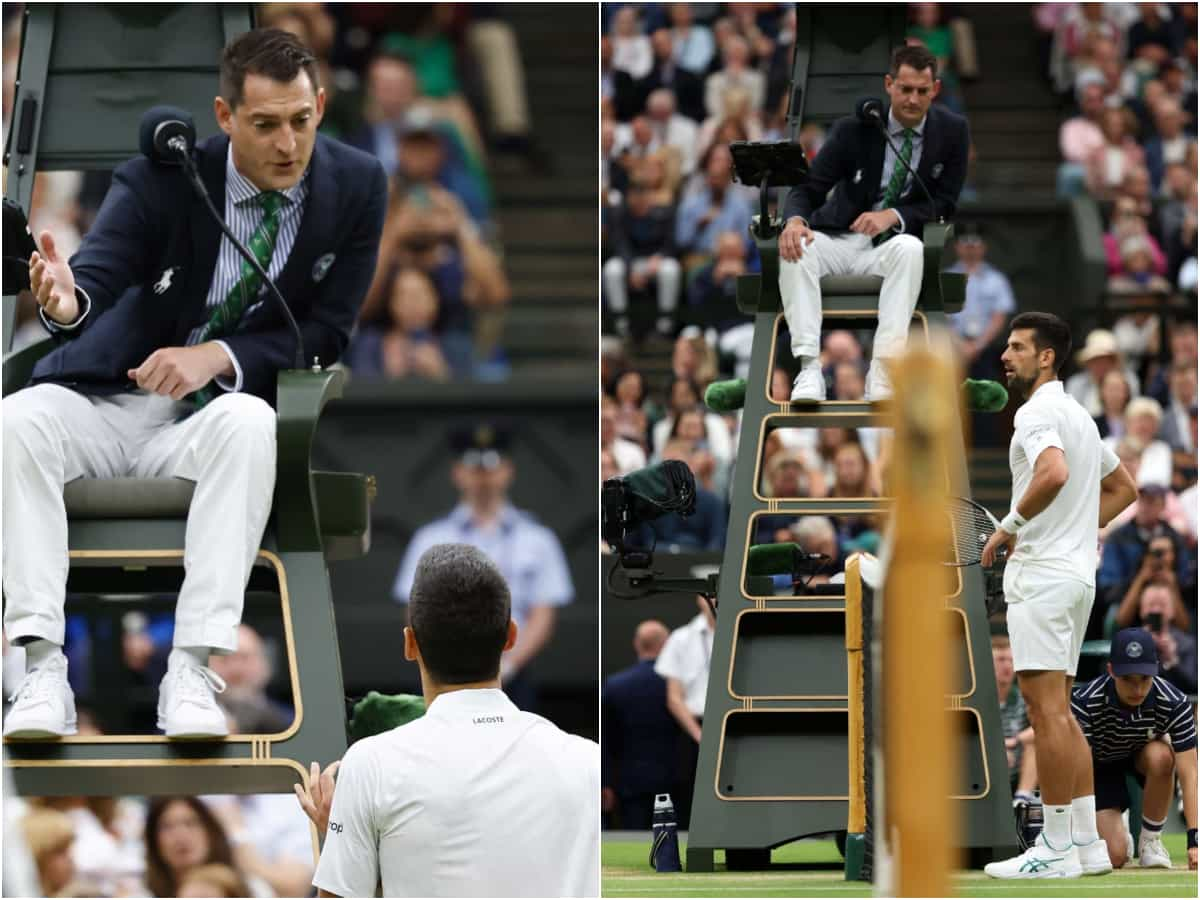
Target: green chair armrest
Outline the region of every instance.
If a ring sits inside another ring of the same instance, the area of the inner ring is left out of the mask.
[[[56,347],[56,343],[52,337],[46,338],[5,355],[3,359],[3,376],[2,395],[7,396],[27,385],[31,377],[36,363]]]
[[[281,551],[318,552],[323,550],[318,517],[319,508],[311,465],[311,452],[320,412],[329,401],[341,396],[345,378],[344,370],[282,370],[277,378],[277,466],[274,508],[278,546]]]
[[[320,529],[325,557],[329,561],[362,558],[369,549],[371,533],[371,504],[375,496],[376,486],[374,477],[357,473],[317,471],[313,474],[320,521]]]

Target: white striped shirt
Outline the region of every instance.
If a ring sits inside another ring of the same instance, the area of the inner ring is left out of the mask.
[[[224,219],[230,230],[247,246],[264,217],[265,211],[254,199],[262,192],[239,172],[234,164],[231,143],[227,151]],[[287,200],[279,211],[279,230],[267,272],[272,280],[277,280],[287,260],[300,227],[309,190],[310,168],[295,186],[281,192]],[[207,309],[211,310],[221,304],[240,278],[243,259],[227,236],[222,234],[216,265],[206,300]],[[217,340],[229,356],[236,372],[234,380],[221,377],[216,379],[219,386],[228,391],[240,391],[243,383],[242,368],[226,341]],[[258,299],[243,312],[243,318],[265,301],[269,289],[264,283],[260,287]],[[190,333],[187,342],[189,346],[197,343],[204,326],[200,325]]]
[[[1105,674],[1074,688],[1072,694],[1071,708],[1091,748],[1094,759],[1098,762],[1114,762],[1130,759],[1151,741],[1169,734],[1173,750],[1178,753],[1196,746],[1197,736],[1194,715],[1186,696],[1174,686],[1160,677],[1155,677],[1150,691],[1140,706],[1134,709],[1123,707],[1117,696],[1114,680],[1109,674]]]

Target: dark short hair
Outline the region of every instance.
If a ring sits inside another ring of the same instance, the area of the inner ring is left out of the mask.
[[[468,544],[438,544],[426,551],[418,562],[408,605],[408,619],[428,673],[441,684],[460,684],[487,680],[497,677],[511,613],[511,600],[509,588],[498,568],[482,551]]]
[[[1026,312],[1016,315],[1010,325],[1010,330],[1029,329],[1034,332],[1033,343],[1038,352],[1048,348],[1054,351],[1053,370],[1057,376],[1070,352],[1072,344],[1070,329],[1066,322],[1054,314],[1041,312]]]
[[[232,109],[242,102],[245,78],[249,74],[262,75],[281,83],[290,83],[303,71],[307,73],[315,92],[320,88],[315,54],[291,33],[276,28],[259,28],[245,33],[232,40],[223,51],[220,68],[219,85],[220,94]]]
[[[934,81],[938,78],[937,58],[928,48],[918,45],[896,47],[892,54],[890,72],[893,78],[897,77],[901,66],[906,65],[919,72],[929,68]]]

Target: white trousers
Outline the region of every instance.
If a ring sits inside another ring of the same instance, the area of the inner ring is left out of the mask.
[[[243,393],[222,394],[187,419],[175,421],[191,404],[142,392],[90,397],[51,383],[22,389],[4,400],[0,410],[3,422],[3,586],[6,602],[4,625],[8,639],[41,638],[62,645],[65,631],[64,603],[68,568],[68,532],[63,486],[80,477],[176,477],[196,483],[187,521],[184,554],[185,579],[177,601],[174,646],[235,651],[246,586],[271,508],[276,466],[276,414],[262,399]]]
[[[796,262],[780,261],[779,283],[785,317],[789,327],[794,358],[819,356],[822,318],[820,278],[833,275],[882,276],[883,282],[879,300],[878,321],[873,353],[874,358],[885,359],[900,355],[905,345],[912,316],[918,299],[923,273],[923,243],[913,235],[899,234],[875,248],[869,236],[852,233],[832,235],[814,231],[815,240],[806,246],[802,258]]]
[[[628,275],[645,272],[649,266],[650,258],[637,258],[632,261],[632,267],[627,267],[623,258],[614,256],[603,265],[602,272],[605,289],[609,305],[613,312],[620,315],[628,310]],[[666,255],[660,259],[656,277],[659,314],[669,314],[676,309],[682,277],[682,267],[678,261]]]

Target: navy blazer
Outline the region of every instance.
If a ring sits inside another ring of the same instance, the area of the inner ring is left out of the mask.
[[[114,393],[135,387],[126,374],[159,348],[184,345],[190,332],[210,318],[206,303],[223,234],[181,170],[139,156],[119,166],[94,224],[70,262],[77,284],[91,299],[91,310],[77,329],[63,330],[47,325],[60,344],[36,364],[31,381],[62,384],[84,393]],[[317,357],[322,365],[334,364],[341,356],[374,273],[388,197],[383,169],[374,157],[318,134],[310,165],[308,198],[294,245],[276,283],[302,331],[308,365]],[[224,337],[243,371],[243,390],[275,405],[277,372],[294,366],[295,338],[273,298],[264,296],[264,301],[243,317],[234,333]],[[224,215],[228,137],[222,134],[198,144],[194,156],[215,208]],[[158,294],[167,268],[175,270],[167,288]]]
[[[886,148],[885,140],[878,127],[860,122],[856,117],[848,116],[837,120],[810,167],[807,183],[790,188],[784,206],[783,221],[795,216],[803,217],[812,229],[824,232],[846,232],[860,214],[870,211],[878,199]],[[935,103],[927,112],[921,157],[916,171],[931,192],[939,219],[951,220],[965,179],[970,138],[966,119]],[[895,207],[905,222],[904,232],[921,238],[925,224],[930,221],[930,204],[914,178],[907,190],[901,195]]]
[[[678,778],[678,742],[682,732],[667,707],[667,688],[665,680],[654,671],[655,660],[644,660],[607,678],[602,689],[602,784],[621,793],[658,793],[672,790]]]

